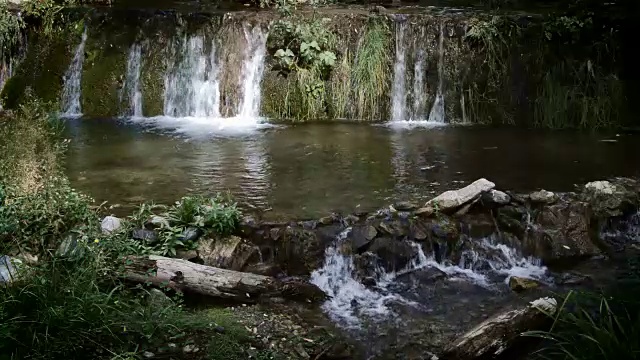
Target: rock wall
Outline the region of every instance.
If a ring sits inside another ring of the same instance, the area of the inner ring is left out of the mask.
[[[571,56],[571,64],[558,64],[554,41],[545,41],[548,31],[542,26],[544,18],[521,13],[494,15],[475,11],[440,8],[397,8],[392,11],[355,7],[347,9],[327,8],[314,13],[304,11],[284,20],[309,43],[320,27],[329,38],[327,47],[336,56],[330,72],[321,74],[302,67],[283,73],[274,55],[279,48],[274,26],[282,15],[268,11],[251,11],[192,13],[170,10],[96,9],[72,10],[65,30],[49,36],[31,32],[25,61],[1,93],[6,107],[16,107],[28,86],[44,100],[59,100],[67,68],[85,26],[88,32],[85,63],[82,70],[82,110],[86,117],[108,117],[126,115],[127,99],[121,95],[126,82],[128,56],[133,45],[141,47],[140,87],[143,115],[149,117],[166,114],[164,109],[167,74],[186,52],[183,43],[198,38],[207,52],[213,47],[212,65],[207,65],[206,75],[191,74],[205,82],[215,78],[220,90],[218,110],[221,116],[234,116],[240,95],[239,72],[243,65],[247,28],[270,28],[261,86],[262,99],[260,114],[274,121],[350,120],[357,121],[418,120],[548,126],[614,126],[619,119],[618,106],[622,98],[615,73],[603,68],[586,55]],[[563,103],[553,103],[556,92],[569,93],[581,86],[584,73],[592,77],[588,89]],[[565,124],[552,114],[559,112],[570,114]],[[574,125],[575,116],[589,121]],[[295,61],[299,61],[299,49],[294,48]],[[584,65],[592,70],[582,73]]]

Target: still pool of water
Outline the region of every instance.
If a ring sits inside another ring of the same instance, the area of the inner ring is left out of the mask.
[[[441,191],[457,187],[481,177],[493,180],[500,189],[526,191],[542,188],[559,191],[573,190],[575,184],[616,176],[636,176],[640,174],[640,136],[620,134],[611,136],[539,132],[530,130],[457,127],[399,129],[382,126],[347,124],[321,124],[272,127],[215,135],[203,128],[193,127],[186,131],[115,119],[77,119],[67,121],[67,135],[71,140],[67,170],[73,185],[98,200],[121,205],[122,212],[144,201],[169,204],[188,193],[211,194],[221,191],[230,191],[242,207],[266,210],[269,217],[291,217],[302,218],[323,216],[332,211],[372,210],[398,200],[409,200],[421,203]]]

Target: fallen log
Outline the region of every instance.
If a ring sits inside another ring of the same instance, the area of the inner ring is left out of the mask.
[[[525,307],[498,314],[484,321],[460,337],[447,347],[440,357],[441,360],[466,360],[495,359],[516,347],[519,340],[525,340],[519,335],[525,331],[542,330],[550,321],[549,314],[556,312],[557,304],[556,300],[552,298],[539,298]]]
[[[297,279],[281,280],[266,276],[212,267],[198,264],[184,260],[151,255],[143,257],[129,257],[125,259],[125,278],[131,281],[142,283],[149,282],[157,286],[167,286],[178,291],[195,293],[213,297],[248,303],[255,303],[264,298],[279,297],[299,301],[315,302],[324,300],[326,296],[318,287],[303,280]]]

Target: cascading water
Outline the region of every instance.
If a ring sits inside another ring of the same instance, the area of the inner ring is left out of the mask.
[[[243,29],[247,43],[244,62],[242,68],[242,92],[240,104],[238,111],[238,116],[242,118],[257,118],[260,112],[261,90],[260,86],[263,75],[267,35],[259,25],[250,30],[248,27],[244,26]]]
[[[167,71],[165,75],[164,116],[139,120],[155,127],[166,128],[193,136],[205,136],[221,132],[242,132],[269,126],[260,119],[261,84],[263,76],[266,51],[266,32],[261,26],[249,27],[243,26],[245,44],[240,73],[237,79],[237,87],[225,96],[235,96],[235,89],[239,89],[237,106],[231,117],[225,118],[221,117],[222,105],[221,75],[225,66],[237,66],[237,64],[224,64],[218,60],[217,51],[225,52],[225,48],[218,48],[214,39],[210,41],[203,35],[182,36],[174,42],[167,57]],[[234,80],[226,78],[226,83]]]
[[[81,116],[81,79],[83,66],[85,55],[85,45],[87,38],[87,29],[85,28],[82,35],[80,44],[76,48],[72,61],[65,75],[63,91],[61,103],[62,103],[62,116],[75,117]]]
[[[195,35],[189,37],[185,36],[173,44],[172,51],[169,57],[168,72],[165,77],[164,110],[164,115],[170,117],[209,117],[216,118],[220,117],[220,95],[218,75],[215,53],[215,45],[213,41],[208,52],[205,43],[205,39],[203,35]]]
[[[434,123],[445,123],[445,109],[443,89],[444,75],[444,23],[440,23],[439,39],[438,52],[438,62],[437,66],[438,70],[438,86],[434,103],[432,108],[430,112],[428,120]]]
[[[127,71],[124,84],[121,90],[120,97],[120,103],[124,103],[124,97],[127,97],[128,106],[126,110],[122,115],[128,116],[139,117],[143,117],[142,104],[142,93],[140,87],[141,59],[142,59],[142,44],[135,42],[130,48],[127,63]]]
[[[419,41],[425,37],[425,30],[423,26],[420,30],[420,35],[414,42],[414,46],[416,49],[414,68],[413,91],[413,108],[411,120],[423,120],[425,115],[426,107],[425,109],[427,93],[425,87],[425,81],[424,76],[426,69],[426,52],[424,48],[420,46]]]
[[[406,23],[406,19],[399,19],[401,20],[396,22],[395,39],[395,47],[396,51],[394,67],[392,93],[392,114],[391,118],[393,122],[406,120],[406,79],[406,48],[404,43],[404,39],[407,25]]]
[[[496,276],[508,283],[510,276],[522,276],[546,282],[550,281],[546,267],[541,265],[540,260],[520,255],[518,251],[498,242],[496,237],[473,240],[476,248],[464,252],[459,264],[454,264],[447,260],[438,263],[434,254],[429,255],[425,254],[421,245],[413,242],[408,242],[414,250],[414,254],[405,267],[399,270],[389,272],[379,265],[369,270],[369,277],[375,279],[375,286],[365,286],[358,278],[353,256],[340,252],[349,236],[352,228],[348,228],[336,237],[334,244],[326,249],[324,265],[312,273],[310,281],[331,297],[322,307],[336,322],[348,327],[359,327],[361,317],[376,320],[386,319],[392,314],[391,305],[398,304],[420,308],[420,302],[408,298],[395,291],[399,286],[400,278],[404,275],[432,268],[446,274],[449,279],[467,281],[487,289],[494,289],[497,284],[493,280]]]

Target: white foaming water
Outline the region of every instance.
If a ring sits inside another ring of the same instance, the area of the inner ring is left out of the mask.
[[[264,68],[264,62],[266,51],[266,41],[267,37],[265,32],[259,25],[250,30],[245,25],[243,29],[247,43],[244,62],[242,68],[242,96],[238,112],[238,117],[253,118],[257,118],[260,112],[261,90],[260,85],[262,80]]]
[[[404,42],[406,27],[406,21],[402,19],[396,23],[395,37],[395,45],[396,53],[394,67],[392,93],[392,114],[391,118],[392,122],[406,120],[406,112],[405,108],[406,96],[406,48]]]
[[[384,317],[390,314],[391,310],[386,306],[388,302],[402,300],[398,294],[385,294],[369,289],[354,277],[355,269],[352,257],[341,253],[338,246],[348,235],[352,228],[348,228],[338,235],[335,246],[328,247],[325,253],[325,260],[322,267],[312,273],[310,281],[331,297],[322,307],[333,320],[349,327],[357,327],[360,323],[359,316],[366,316],[376,318]]]
[[[126,95],[128,102],[128,107],[122,115],[126,116],[141,117],[143,116],[142,107],[142,93],[140,87],[141,61],[142,57],[142,45],[139,43],[134,43],[130,48],[127,63],[127,70],[124,84],[120,93],[120,103],[124,103],[124,98]]]
[[[361,315],[376,320],[388,318],[394,313],[388,306],[394,303],[417,307],[421,304],[409,300],[390,290],[400,276],[427,268],[435,268],[448,275],[448,279],[454,281],[468,281],[489,289],[494,287],[487,276],[491,273],[506,275],[506,283],[512,275],[531,278],[546,282],[550,280],[547,274],[547,270],[538,259],[521,257],[517,251],[503,244],[496,243],[491,239],[483,239],[477,240],[478,249],[487,254],[488,258],[482,258],[477,251],[465,251],[459,264],[455,265],[449,262],[438,263],[433,255],[427,256],[419,244],[411,242],[416,254],[403,269],[387,273],[381,266],[373,270],[376,283],[375,288],[366,287],[356,279],[353,258],[340,252],[340,244],[349,236],[350,228],[338,235],[335,245],[328,248],[325,253],[325,260],[323,266],[312,273],[310,281],[331,297],[322,307],[335,321],[349,327],[358,327]],[[473,270],[481,260],[490,266],[482,272]]]
[[[448,125],[443,122],[439,122],[428,120],[402,120],[396,121],[389,122],[385,125],[393,129],[400,130],[409,130],[417,128],[433,128],[444,127]]]
[[[78,117],[82,115],[81,110],[81,82],[82,72],[85,55],[85,45],[87,38],[87,29],[85,26],[82,36],[80,44],[77,46],[71,63],[65,74],[63,90],[61,102],[62,106],[62,116],[69,117]]]
[[[275,127],[275,125],[272,125],[259,118],[234,117],[224,118],[186,117],[179,118],[164,116],[156,116],[158,117],[138,118],[132,118],[131,121],[153,128],[164,130],[168,130],[180,135],[184,135],[190,137],[205,137],[219,135],[229,136],[246,134],[258,130]]]
[[[441,23],[440,26],[439,43],[438,56],[438,86],[434,103],[429,115],[429,121],[433,122],[444,123],[445,121],[444,97],[443,92],[444,70],[444,23]]]
[[[172,53],[169,57],[168,72],[165,77],[164,110],[164,115],[168,117],[212,117],[216,118],[220,117],[220,95],[217,65],[215,59],[215,43],[211,43],[209,51],[207,51],[203,34],[185,37],[172,46]]]

